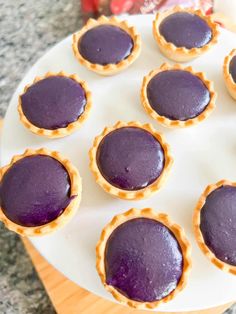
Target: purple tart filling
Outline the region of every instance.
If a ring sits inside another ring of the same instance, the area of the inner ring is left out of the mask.
[[[161,300],[175,290],[180,280],[183,270],[183,257],[181,248],[177,240],[174,235],[166,226],[159,222],[148,218],[137,218],[128,221],[116,228],[110,236],[107,243],[105,253],[105,261],[106,283],[116,288],[121,293],[130,299],[142,302],[151,302]]]
[[[112,132],[105,136],[99,145],[97,153],[97,164],[102,175],[112,185],[121,189],[128,190],[139,190],[153,183],[161,174],[163,170],[165,162],[164,152],[158,140],[149,132],[143,129],[135,127],[123,127]]]
[[[194,118],[203,112],[206,108],[210,101],[210,92],[201,79],[189,72],[184,70],[167,70],[159,73],[152,78],[148,84],[147,89],[147,96],[151,107],[160,115],[172,120],[178,120],[185,121],[189,119]]]
[[[188,49],[195,48],[200,48],[207,44],[211,41],[212,37],[212,31],[207,22],[197,15],[185,12],[178,12],[170,15],[165,18],[161,23],[159,27],[160,34],[164,37],[166,41],[172,43],[177,47],[184,47]]]
[[[228,264],[236,266],[236,187],[226,185],[219,188],[215,190],[209,194],[203,207],[201,211],[201,220],[200,227],[205,243],[218,259]]]
[[[34,227],[46,224],[54,220],[61,215],[70,202],[72,198],[70,195],[71,184],[69,175],[67,171],[61,163],[52,157],[44,155],[32,155],[34,156],[25,157],[13,164],[11,168],[5,173],[0,184],[0,200],[2,210],[7,217],[16,224],[28,227]]]
[[[234,82],[236,83],[236,56],[234,56],[231,61],[229,67],[229,71],[232,77]]]
[[[21,96],[21,103],[23,112],[26,117],[31,123],[40,128],[52,130],[66,127],[71,123],[76,121],[84,113],[86,102],[86,95],[84,90],[80,84],[71,78],[60,76],[51,76],[35,83]]]
[[[80,53],[85,59],[94,64],[106,65],[109,64],[116,64],[125,59],[131,54],[134,44],[132,39],[130,35],[119,27],[111,25],[100,25],[89,30],[82,36],[78,44],[78,48]]]

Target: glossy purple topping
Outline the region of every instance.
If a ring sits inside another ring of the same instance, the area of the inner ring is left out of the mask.
[[[196,117],[205,110],[210,100],[210,95],[209,91],[200,78],[187,71],[181,70],[167,70],[159,73],[150,80],[147,87],[147,96],[151,106],[160,116],[164,116],[172,120],[179,120],[184,121]]]
[[[86,103],[86,95],[84,90],[80,84],[74,80],[70,78],[59,76],[53,76],[44,79],[34,84],[21,96],[22,108],[24,114],[31,123],[40,128],[48,129],[52,130],[67,127],[71,123],[76,121],[81,115],[84,112]]]
[[[126,190],[139,190],[151,184],[159,177],[163,170],[165,161],[164,152],[158,140],[150,133],[144,129],[133,127],[123,127],[125,128],[120,128],[106,135],[99,145],[97,153],[97,162],[100,172],[109,183],[118,188]]]
[[[235,83],[236,83],[236,56],[234,56],[231,60],[229,67],[229,71]]]
[[[2,209],[4,213],[9,219],[17,224],[28,227],[40,226],[48,223],[54,220],[63,213],[64,209],[68,206],[72,198],[70,195],[70,179],[67,171],[61,163],[55,159],[51,157],[43,155],[32,156],[26,157],[16,162],[4,175],[0,184],[0,200]]]
[[[201,220],[200,227],[205,243],[209,248],[213,252],[217,258],[228,264],[236,266],[236,187],[226,185],[219,188],[215,190],[209,194],[203,207],[201,211]]]
[[[171,42],[177,47],[185,47],[189,49],[194,48],[198,48],[202,47],[208,43],[209,43],[212,38],[212,31],[208,24],[202,18],[197,15],[185,12],[178,12],[170,15],[165,18],[161,23],[159,27],[160,34],[164,37],[167,42]]]
[[[96,27],[95,27],[85,33],[80,40],[78,44],[78,48],[81,54],[85,59],[94,64],[106,65],[109,64],[116,64],[125,59],[131,54],[134,44],[132,39],[130,35],[119,27],[110,25],[101,25]]]
[[[143,302],[150,302],[160,300],[170,294],[177,286],[182,275],[183,269],[183,258],[181,248],[173,233],[163,224],[154,220],[146,218],[137,218],[124,223],[114,230],[107,242],[105,254],[105,260],[106,282],[116,288],[121,293],[130,299]]]

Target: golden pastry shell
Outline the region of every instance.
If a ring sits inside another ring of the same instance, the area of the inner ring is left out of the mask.
[[[58,229],[64,226],[75,214],[79,206],[81,200],[82,184],[80,176],[77,170],[68,159],[63,156],[58,152],[49,150],[45,148],[41,148],[36,150],[30,149],[26,149],[22,155],[18,155],[14,156],[9,164],[5,166],[0,169],[0,182],[5,174],[11,167],[15,163],[23,158],[30,156],[37,155],[44,155],[49,156],[57,160],[64,166],[67,171],[70,178],[71,184],[71,196],[75,196],[68,205],[60,216],[59,216],[54,220],[48,223],[41,226],[33,227],[27,227],[19,225],[7,218],[0,206],[0,221],[2,221],[8,229],[17,233],[23,236],[27,236],[31,237],[36,236],[42,236],[49,233],[53,232]]]
[[[112,220],[103,230],[101,234],[100,239],[97,244],[96,249],[96,267],[101,280],[106,290],[112,293],[113,297],[120,302],[133,308],[142,309],[151,309],[155,308],[161,304],[169,301],[173,299],[186,285],[189,273],[192,265],[191,260],[191,248],[190,244],[186,238],[184,231],[180,226],[172,222],[167,214],[154,212],[152,208],[146,208],[141,210],[133,208],[126,212],[119,215],[115,216]],[[132,300],[120,293],[117,289],[112,286],[107,284],[106,281],[105,262],[104,258],[105,254],[106,244],[110,236],[115,229],[120,225],[127,221],[135,218],[146,218],[153,219],[163,224],[172,231],[177,240],[180,245],[182,251],[184,263],[182,276],[175,290],[172,291],[169,295],[162,299],[158,301],[150,302],[140,302]]]
[[[230,53],[230,54],[225,57],[223,67],[223,74],[225,83],[228,90],[228,91],[232,97],[232,98],[236,100],[236,83],[233,79],[232,76],[229,71],[230,61],[231,63],[232,58],[236,56],[236,49],[233,49]]]
[[[37,76],[34,80],[32,84],[25,85],[24,92],[19,96],[18,105],[18,109],[20,120],[26,128],[35,134],[49,138],[60,138],[69,135],[81,127],[81,126],[85,121],[87,119],[91,109],[92,104],[92,100],[91,93],[88,88],[87,83],[79,78],[76,74],[68,75],[65,72],[61,71],[58,73],[48,72],[42,77]],[[59,128],[54,130],[42,128],[40,128],[30,122],[25,115],[22,108],[21,96],[26,93],[29,88],[36,83],[42,80],[54,76],[60,76],[69,78],[75,81],[80,84],[83,89],[85,93],[86,99],[86,103],[84,111],[75,122],[69,123],[67,127],[63,128]]]
[[[215,107],[216,98],[217,94],[214,90],[213,83],[212,81],[208,80],[203,72],[194,72],[192,67],[188,66],[189,67],[184,67],[180,64],[170,65],[164,62],[161,67],[152,71],[144,77],[141,89],[141,102],[145,110],[151,117],[164,126],[172,128],[182,128],[191,126],[195,125],[204,120],[211,114]],[[204,111],[194,118],[189,119],[184,121],[178,120],[172,120],[164,116],[160,116],[151,106],[148,99],[147,94],[147,87],[151,79],[159,73],[170,70],[180,70],[187,71],[196,76],[202,81],[209,91],[210,95],[210,101]]]
[[[100,16],[97,20],[90,18],[84,27],[78,32],[73,35],[73,41],[72,46],[74,54],[76,58],[80,63],[80,64],[84,66],[90,70],[102,75],[106,76],[113,75],[123,70],[133,63],[137,59],[140,54],[141,50],[141,37],[137,32],[135,27],[129,25],[127,21],[121,21],[113,15],[110,19],[104,16]],[[133,41],[134,45],[133,49],[130,55],[125,59],[116,64],[108,64],[106,65],[94,64],[85,59],[80,53],[78,47],[78,43],[81,37],[89,30],[93,28],[105,24],[107,24],[119,27],[130,35]]]
[[[231,274],[236,275],[236,266],[231,265],[224,262],[216,257],[215,255],[208,247],[205,243],[200,227],[201,221],[201,211],[205,203],[208,196],[215,190],[223,186],[227,185],[236,187],[236,182],[232,182],[227,180],[222,180],[218,182],[217,183],[208,185],[202,194],[195,208],[193,218],[193,226],[195,238],[199,247],[205,256],[216,266],[220,269]]]
[[[167,11],[157,13],[157,14],[153,23],[153,35],[158,45],[161,52],[168,58],[174,61],[179,62],[187,62],[193,59],[206,52],[213,46],[217,43],[219,34],[218,26],[213,20],[210,16],[206,16],[201,10],[196,10],[189,8],[182,8],[179,6],[177,6],[172,9],[166,10]],[[212,31],[212,38],[209,43],[200,48],[193,48],[189,49],[185,47],[177,47],[172,43],[166,41],[164,37],[160,34],[159,27],[162,21],[167,17],[172,14],[179,12],[186,12],[197,15],[202,19],[208,24]]]
[[[170,154],[170,150],[169,146],[165,141],[163,135],[156,131],[151,124],[146,124],[142,125],[140,122],[134,121],[126,123],[126,122],[119,121],[112,127],[106,127],[101,134],[94,139],[93,145],[89,152],[90,162],[90,168],[94,176],[97,183],[108,193],[114,196],[122,199],[131,200],[138,200],[143,199],[149,197],[153,193],[159,190],[164,183],[167,176],[173,163],[173,159]],[[118,129],[124,127],[135,127],[143,129],[147,131],[153,135],[158,141],[162,147],[164,152],[165,160],[165,164],[162,172],[160,176],[151,184],[144,188],[139,190],[131,191],[120,189],[114,186],[107,181],[103,176],[100,171],[98,167],[96,158],[97,152],[99,145],[105,136],[111,132]]]

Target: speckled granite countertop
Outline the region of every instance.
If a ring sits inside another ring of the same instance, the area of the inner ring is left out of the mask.
[[[29,69],[46,50],[65,37],[79,28],[81,24],[80,9],[79,0],[42,0],[38,1],[30,0],[0,0],[0,62],[1,66],[0,77],[0,116],[4,116],[6,110],[10,99],[15,89],[24,75]],[[51,314],[55,312],[45,291],[19,238],[11,232],[8,232],[0,223],[0,314]]]
[[[0,62],[1,66],[0,81],[0,116],[3,116],[7,108],[10,98],[21,79],[27,71],[42,54],[49,48],[66,36],[79,28],[81,23],[79,0],[42,0],[38,1],[30,0],[0,0]],[[0,224],[0,314],[51,314],[55,312],[33,267],[31,262],[24,249],[19,237],[8,231]],[[236,314],[236,309],[227,311],[227,314]]]

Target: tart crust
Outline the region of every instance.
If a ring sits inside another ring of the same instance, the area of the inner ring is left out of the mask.
[[[229,71],[229,69],[230,63],[233,57],[236,56],[236,49],[233,49],[230,53],[230,54],[225,57],[223,67],[223,74],[226,86],[228,90],[228,91],[232,97],[232,98],[236,100],[236,81],[235,83]]]
[[[190,244],[186,238],[184,231],[179,225],[173,223],[170,219],[168,215],[164,213],[158,213],[154,212],[152,208],[147,208],[140,210],[133,208],[126,212],[119,215],[115,216],[112,220],[103,230],[101,234],[100,239],[97,244],[96,249],[96,267],[101,280],[105,288],[120,302],[134,308],[141,309],[151,309],[155,308],[161,304],[169,301],[175,297],[177,293],[181,291],[186,285],[188,276],[192,265],[191,260],[191,248]],[[168,296],[158,301],[148,302],[140,302],[132,300],[120,293],[117,289],[112,286],[107,284],[106,282],[105,263],[104,259],[106,244],[112,232],[120,225],[127,221],[135,218],[148,218],[153,219],[162,223],[169,229],[172,231],[181,247],[184,263],[183,268],[183,272],[180,280],[175,290],[171,292]]]
[[[161,124],[168,127],[175,128],[177,127],[182,128],[192,126],[206,119],[211,113],[214,109],[217,95],[213,87],[213,81],[207,80],[205,74],[202,72],[194,72],[192,66],[184,67],[180,64],[170,65],[164,62],[161,67],[152,71],[147,75],[143,79],[141,90],[141,102],[146,112],[154,119]],[[205,110],[195,117],[184,121],[178,120],[172,120],[164,116],[159,115],[151,106],[148,99],[147,94],[147,88],[148,84],[153,77],[159,73],[165,71],[169,70],[182,70],[187,71],[198,77],[202,81],[209,91],[210,95],[210,101]]]
[[[25,86],[24,91],[19,97],[18,102],[18,110],[21,121],[25,127],[35,134],[49,138],[60,138],[69,135],[81,127],[82,123],[87,119],[91,109],[92,105],[92,100],[91,93],[89,90],[86,82],[81,80],[76,74],[68,75],[65,72],[61,71],[59,73],[47,72],[44,76],[40,77],[36,77],[33,82],[33,83]],[[53,130],[38,127],[30,122],[27,118],[23,112],[22,108],[21,97],[32,85],[44,79],[53,76],[60,76],[69,78],[79,83],[85,92],[86,98],[86,103],[84,111],[75,122],[70,123],[64,128],[60,128]]]
[[[219,33],[218,25],[214,22],[210,16],[206,16],[201,10],[196,10],[189,8],[182,8],[179,6],[177,6],[172,9],[161,12],[157,14],[153,23],[153,35],[158,45],[161,52],[168,58],[175,61],[180,62],[187,62],[195,58],[209,50],[212,46],[216,44],[218,39]],[[212,31],[212,38],[209,43],[200,48],[193,48],[189,49],[185,47],[177,47],[172,43],[166,41],[164,37],[160,34],[159,29],[161,22],[168,16],[177,12],[186,12],[191,13],[197,15],[206,22]]]
[[[49,150],[45,148],[41,148],[36,150],[30,149],[26,149],[22,155],[17,155],[13,157],[10,163],[4,167],[0,169],[0,182],[4,175],[11,167],[15,163],[25,157],[35,155],[44,155],[49,156],[57,160],[64,166],[67,171],[70,178],[71,184],[71,196],[75,196],[70,202],[61,215],[54,220],[46,224],[40,226],[34,227],[26,227],[15,223],[9,219],[7,217],[0,206],[0,221],[2,221],[8,229],[17,233],[23,236],[42,236],[49,233],[53,232],[58,229],[65,225],[75,214],[79,206],[81,199],[82,185],[81,178],[77,170],[68,159],[63,156],[58,152]]]
[[[193,218],[193,226],[195,238],[197,242],[199,247],[205,256],[216,266],[222,270],[231,274],[236,275],[236,266],[231,265],[224,262],[216,257],[215,255],[209,248],[205,243],[200,227],[201,219],[201,210],[204,205],[209,194],[220,187],[226,185],[232,186],[236,187],[236,182],[232,182],[227,180],[222,180],[218,182],[217,183],[208,185],[205,190],[202,194],[195,208]]]
[[[137,32],[135,27],[129,25],[127,21],[121,21],[114,16],[110,18],[104,16],[100,16],[97,20],[90,18],[84,27],[78,32],[73,35],[73,41],[72,46],[74,54],[77,59],[80,63],[80,64],[84,66],[90,70],[102,75],[106,76],[113,75],[123,70],[133,63],[137,59],[140,54],[141,50],[141,37]],[[116,64],[109,64],[105,65],[95,64],[90,62],[83,57],[80,53],[78,47],[78,43],[81,37],[89,30],[100,25],[104,25],[105,24],[116,26],[120,28],[126,32],[130,35],[132,39],[134,44],[133,49],[130,55],[125,59]]]
[[[108,193],[114,196],[122,199],[131,200],[138,200],[143,199],[149,197],[153,193],[159,190],[163,184],[169,172],[173,162],[173,158],[170,154],[170,150],[169,146],[165,141],[163,135],[159,133],[155,130],[151,124],[146,124],[142,125],[140,122],[134,121],[126,123],[119,120],[113,127],[106,127],[101,134],[94,139],[93,145],[89,152],[90,162],[90,168],[94,176],[97,183]],[[113,131],[124,127],[135,127],[143,129],[147,131],[153,135],[159,142],[163,149],[165,158],[165,164],[161,174],[153,183],[142,189],[133,191],[125,190],[116,187],[111,184],[104,178],[99,169],[97,163],[96,157],[98,148],[100,143],[106,135]]]

